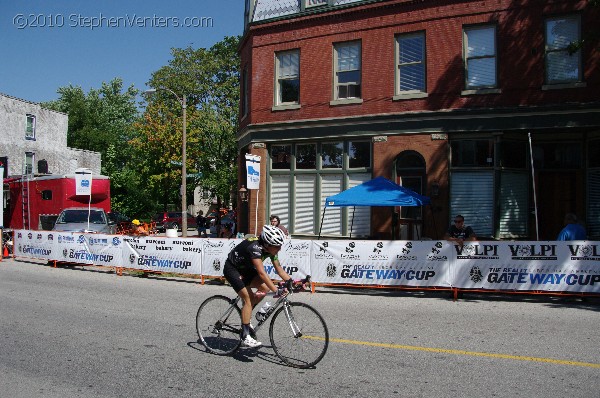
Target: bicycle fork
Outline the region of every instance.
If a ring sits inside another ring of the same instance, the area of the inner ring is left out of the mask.
[[[300,338],[302,335],[300,328],[296,322],[293,316],[289,303],[284,303],[284,312],[289,325],[295,338]]]

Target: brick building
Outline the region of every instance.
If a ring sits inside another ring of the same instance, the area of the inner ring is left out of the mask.
[[[241,215],[250,232],[267,221],[269,214],[276,213],[294,236],[310,237],[319,234],[324,198],[381,175],[432,199],[432,205],[422,208],[365,208],[328,210],[322,224],[322,236],[362,236],[383,239],[441,238],[453,216],[461,213],[482,239],[554,239],[560,230],[565,212],[575,212],[586,224],[590,238],[600,239],[600,53],[597,42],[571,54],[568,45],[588,36],[599,18],[599,8],[590,6],[587,0],[482,0],[478,1],[426,0],[247,0],[245,33],[241,45],[241,93],[239,142],[240,156],[240,185],[246,181],[243,159],[247,153],[261,156],[261,188],[249,194],[248,217]]]

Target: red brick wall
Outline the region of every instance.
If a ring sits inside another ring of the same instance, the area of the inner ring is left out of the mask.
[[[388,2],[353,8],[330,15],[319,15],[253,26],[241,49],[242,65],[251,62],[251,114],[242,121],[241,125],[295,120],[458,108],[497,107],[574,102],[596,101],[600,82],[600,52],[589,46],[583,53],[586,88],[541,91],[544,80],[544,17],[582,10],[587,1],[561,0],[551,1],[529,0],[485,0],[456,2],[446,1],[425,1],[412,4],[404,1]],[[459,96],[463,86],[462,33],[464,24],[496,23],[497,27],[498,83],[503,93],[492,95]],[[394,35],[420,30],[426,31],[427,63],[427,98],[398,101],[391,101],[394,94]],[[359,39],[362,43],[362,104],[330,106],[332,98],[333,43]],[[274,83],[274,52],[293,48],[300,49],[301,77],[300,110],[272,111]],[[598,16],[586,11],[581,19],[583,27],[596,25]]]

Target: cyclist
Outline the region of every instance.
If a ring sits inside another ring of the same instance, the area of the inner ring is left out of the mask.
[[[278,275],[286,282],[287,288],[291,290],[292,279],[280,265],[277,255],[285,239],[283,232],[275,226],[265,225],[262,230],[259,238],[250,238],[243,241],[230,252],[224,266],[224,276],[243,301],[243,305],[241,313],[242,321],[242,344],[247,347],[258,347],[263,344],[255,340],[253,328],[250,324],[253,308],[264,296],[268,291],[277,292],[277,287],[271,280],[264,267],[263,261],[269,257]],[[251,289],[257,289],[256,293]]]

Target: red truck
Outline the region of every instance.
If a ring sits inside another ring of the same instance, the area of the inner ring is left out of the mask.
[[[6,203],[4,210],[4,228],[16,229],[51,230],[57,217],[63,209],[73,207],[87,207],[90,203],[90,195],[76,195],[76,178],[74,173],[70,175],[51,175],[8,178],[4,178],[4,194]],[[91,207],[102,208],[106,212],[110,212],[110,177],[99,175],[93,175],[92,180]]]

